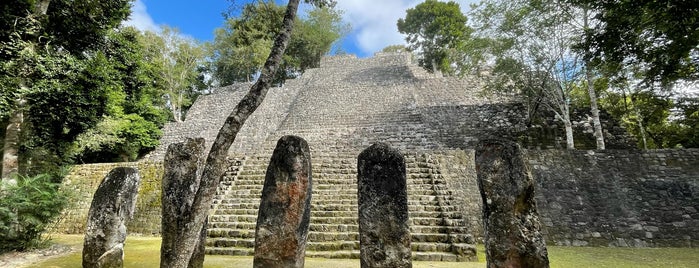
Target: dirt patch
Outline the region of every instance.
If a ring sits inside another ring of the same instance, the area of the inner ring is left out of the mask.
[[[25,267],[31,264],[62,256],[76,252],[80,250],[80,247],[73,245],[53,244],[49,248],[39,249],[23,252],[9,252],[0,255],[0,267],[13,268]]]

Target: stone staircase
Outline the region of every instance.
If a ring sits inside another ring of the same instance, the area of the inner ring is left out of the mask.
[[[464,261],[475,260],[475,251],[473,239],[464,226],[464,220],[460,218],[457,207],[451,204],[451,197],[436,167],[422,154],[406,154],[406,164],[408,184],[409,212],[412,240],[413,259],[428,261]],[[357,210],[356,157],[359,153],[331,153],[321,152],[313,155],[313,186],[310,228],[306,253],[306,257],[339,258],[359,258],[359,248]],[[258,155],[251,157],[241,157],[233,159],[220,187],[209,220],[207,247],[207,254],[238,255],[253,255],[256,220],[265,173],[270,155]]]

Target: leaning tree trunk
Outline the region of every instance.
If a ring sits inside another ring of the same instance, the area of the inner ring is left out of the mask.
[[[192,213],[181,220],[189,223],[182,232],[181,243],[189,245],[197,245],[204,242],[205,237],[201,237],[202,228],[206,228],[205,224],[216,189],[225,170],[226,158],[228,151],[240,129],[246,120],[257,108],[262,102],[272,82],[285,50],[289,42],[293,27],[293,23],[299,4],[299,0],[290,0],[287,7],[282,26],[276,38],[268,58],[264,65],[259,78],[249,91],[237,105],[234,110],[227,118],[214,141],[202,172],[200,183],[195,196],[191,204]],[[177,254],[180,258],[170,263],[161,263],[161,267],[176,268],[183,268],[189,265],[196,266],[189,263],[195,251],[195,247],[182,248]]]

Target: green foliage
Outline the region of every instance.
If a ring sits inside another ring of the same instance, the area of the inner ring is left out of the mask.
[[[695,97],[676,97],[660,95],[653,91],[641,91],[639,92],[607,92],[601,103],[604,109],[621,122],[629,133],[636,137],[639,148],[644,148],[642,137],[647,137],[645,146],[649,149],[668,148],[699,148],[699,100]]]
[[[293,73],[300,72],[309,68],[317,68],[323,55],[329,52],[333,43],[349,30],[349,26],[341,23],[342,20],[341,13],[335,10],[326,7],[324,8],[316,8],[309,11],[305,19],[297,20],[292,34],[292,38],[286,51],[282,67],[287,73],[287,77],[294,77]]]
[[[141,42],[144,47],[148,57],[152,63],[159,66],[156,70],[157,76],[162,78],[161,82],[164,89],[163,95],[167,101],[166,105],[170,109],[172,118],[178,122],[184,120],[184,114],[182,110],[192,105],[194,100],[198,94],[196,86],[198,81],[197,78],[200,74],[199,66],[203,66],[204,58],[204,47],[193,39],[184,37],[175,29],[164,27],[159,33],[149,32],[145,32],[141,38]]]
[[[54,182],[62,180],[46,174],[43,174],[31,177],[18,176],[16,186],[2,181],[0,193],[0,253],[15,250],[25,250],[36,246],[40,241],[40,237],[47,227],[60,213],[62,208],[66,206],[68,198],[66,194],[59,191],[59,184]]]
[[[71,161],[68,151],[77,136],[95,125],[105,113],[120,112],[121,106],[116,100],[123,94],[121,83],[111,78],[118,77],[118,69],[113,68],[109,54],[101,51],[107,44],[106,34],[120,24],[128,15],[131,1],[127,0],[108,1],[88,0],[54,0],[48,1],[21,0],[1,2],[0,7],[0,20],[8,25],[0,30],[0,97],[0,119],[6,120],[10,114],[24,115],[24,123],[21,127],[20,171],[26,174],[37,174],[55,170]]]
[[[388,53],[395,52],[402,52],[407,51],[407,47],[406,47],[403,45],[391,45],[384,47],[382,50],[382,52]]]
[[[89,68],[84,71],[90,76],[85,80],[97,83],[91,86],[93,92],[99,92],[104,99],[101,107],[92,108],[101,111],[96,117],[98,122],[71,139],[69,147],[65,148],[66,156],[74,159],[79,162],[99,162],[132,161],[156,147],[161,133],[160,129],[169,117],[161,96],[165,95],[164,82],[161,76],[164,65],[153,59],[154,55],[147,51],[142,39],[142,35],[135,29],[126,27],[110,33],[104,50],[99,52],[92,57]],[[91,92],[86,89],[79,92]]]
[[[462,14],[458,3],[452,1],[444,2],[433,0],[428,0],[408,10],[405,19],[399,19],[397,25],[399,32],[407,35],[406,40],[411,50],[416,51],[420,54],[419,65],[430,71],[437,70],[447,74],[455,74],[460,72],[462,61],[457,59],[462,58],[467,43],[473,30],[466,25],[467,20],[466,16]]]
[[[273,2],[258,1],[245,5],[239,16],[229,18],[225,23],[224,27],[216,30],[216,36],[212,47],[214,76],[222,86],[237,82],[252,81],[260,71],[269,54],[276,34],[280,28],[285,10],[284,6],[278,6]],[[341,23],[341,14],[331,6],[317,7],[309,12],[307,18],[297,18],[292,35],[281,65],[275,79],[275,83],[280,83],[285,79],[294,77],[306,69],[319,66],[320,58],[330,51],[332,45],[349,27]]]
[[[41,15],[37,8],[37,0],[16,0],[14,1],[3,1],[0,5],[0,23],[11,27],[3,27],[0,31],[0,42],[7,42],[14,33],[23,32],[21,36],[23,40],[35,42],[42,45],[50,45],[56,47],[60,47],[76,55],[84,51],[97,48],[103,44],[103,37],[111,29],[116,27],[127,18],[130,12],[130,6],[131,0],[115,0],[111,1],[93,0],[54,0],[48,1],[48,8],[45,15]],[[28,21],[41,25],[31,31],[25,31]]]
[[[596,18],[600,23],[588,30],[583,41],[579,46],[586,54],[586,56],[602,66],[611,76],[626,76],[622,70],[625,66],[632,65],[642,66],[643,79],[646,85],[652,86],[656,83],[663,85],[671,84],[680,79],[699,80],[699,1],[685,0],[655,1],[626,1],[568,0],[568,2],[596,12]]]
[[[50,36],[54,45],[65,48],[74,53],[79,53],[83,51],[97,48],[104,43],[104,37],[110,30],[119,26],[123,20],[127,18],[130,13],[131,0],[113,0],[109,1],[97,0],[51,0],[47,14],[46,35]]]
[[[676,121],[676,127],[678,130],[679,135],[676,136],[676,139],[672,140],[669,144],[678,144],[674,147],[695,148],[699,148],[699,99],[696,95],[693,97],[687,97],[679,98],[675,106],[680,112]]]
[[[116,118],[107,116],[93,128],[82,134],[76,140],[75,147],[70,150],[79,155],[78,161],[83,162],[105,162],[134,161],[139,156],[155,148],[159,143],[159,139],[162,134],[158,127],[153,123],[136,114],[126,114]]]
[[[543,108],[554,113],[558,119],[565,122],[570,120],[570,112],[574,94],[585,83],[583,74],[584,66],[582,59],[572,50],[576,40],[582,33],[582,29],[574,26],[577,18],[586,15],[578,10],[561,6],[556,3],[524,0],[512,1],[499,1],[482,1],[473,14],[479,26],[477,34],[484,36],[476,49],[484,51],[482,59],[491,58],[494,64],[489,76],[485,77],[491,79],[486,87],[502,92],[511,92],[524,95],[528,105],[530,118],[536,115],[539,109]]]

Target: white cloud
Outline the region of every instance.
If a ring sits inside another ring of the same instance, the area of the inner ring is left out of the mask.
[[[355,41],[362,52],[370,54],[376,52],[389,45],[398,44],[405,44],[404,36],[398,32],[396,24],[399,18],[404,18],[407,9],[414,7],[424,1],[420,0],[355,0],[353,1],[337,1],[337,8],[344,11],[344,20],[352,26],[352,33],[349,35],[357,39]],[[476,0],[460,0],[454,1],[460,4],[463,13],[469,10],[469,5],[478,1]]]
[[[127,26],[132,26],[142,31],[150,31],[159,32],[160,28],[153,20],[147,12],[147,8],[142,0],[136,0],[131,7],[131,14],[128,19],[123,24]]]

